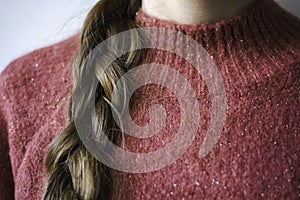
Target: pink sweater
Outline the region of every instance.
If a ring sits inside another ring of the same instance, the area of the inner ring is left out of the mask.
[[[146,60],[167,65],[179,71],[188,81],[194,89],[200,105],[201,120],[199,129],[191,146],[177,161],[158,171],[147,173],[125,173],[125,187],[118,187],[120,174],[115,172],[114,183],[125,199],[292,199],[300,198],[300,135],[300,20],[282,9],[271,0],[259,0],[239,16],[210,25],[178,25],[150,17],[141,11],[137,12],[136,21],[143,27],[160,27],[180,31],[190,36],[202,45],[213,58],[217,65],[224,82],[227,100],[226,122],[217,144],[206,157],[199,159],[198,153],[209,124],[211,107],[208,90],[202,79],[186,61],[170,53],[158,50]],[[40,199],[43,193],[45,176],[43,162],[48,144],[63,130],[67,121],[67,107],[72,88],[71,63],[78,45],[78,36],[74,36],[62,42],[33,52],[14,61],[0,74],[0,200],[14,199]],[[126,136],[126,147],[133,152],[149,152],[163,147],[171,141],[177,129],[180,118],[180,108],[175,96],[169,91],[156,86],[141,89],[142,95],[133,102],[132,116],[141,124],[147,123],[149,119],[147,108],[152,104],[158,103],[164,106],[167,112],[167,124],[158,135],[148,139],[136,139]],[[152,41],[162,41],[168,33],[158,35]],[[179,46],[184,42],[175,38],[174,42]]]

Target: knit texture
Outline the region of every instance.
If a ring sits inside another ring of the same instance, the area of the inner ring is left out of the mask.
[[[5,159],[1,161],[0,196],[0,200],[22,199],[26,200],[41,199],[43,193],[45,176],[43,163],[45,156],[47,147],[56,135],[63,131],[67,121],[67,111],[69,98],[72,90],[71,67],[73,58],[78,45],[78,36],[56,44],[33,52],[12,62],[1,74],[0,84],[1,104],[0,102],[1,114],[1,157]]]
[[[121,193],[124,199],[293,199],[300,198],[300,168],[299,164],[300,146],[299,134],[300,124],[300,20],[280,8],[273,0],[258,0],[240,15],[214,24],[180,25],[150,17],[141,10],[136,14],[136,21],[142,27],[155,27],[166,28],[165,32],[158,31],[152,42],[176,43],[176,48],[189,46],[177,38],[168,38],[168,30],[179,31],[191,37],[201,44],[214,60],[223,79],[227,100],[226,124],[216,145],[206,157],[199,159],[198,152],[207,131],[210,119],[211,105],[208,89],[201,77],[186,60],[169,52],[156,50],[148,56],[145,62],[165,64],[180,72],[192,86],[199,101],[201,118],[199,129],[191,147],[175,162],[158,171],[138,174],[114,172],[114,183],[116,192]],[[71,63],[78,44],[77,36],[60,43],[34,52],[11,63],[2,73],[0,79],[1,87],[0,112],[0,152],[2,160],[0,164],[0,200],[12,199],[14,194],[16,199],[41,199],[44,187],[44,176],[43,163],[47,146],[55,136],[59,134],[66,125],[68,102],[72,87],[71,74]],[[156,85],[149,85],[138,89],[131,101],[131,117],[140,125],[145,125],[150,121],[149,108],[155,104],[160,104],[165,108],[167,115],[166,125],[157,135],[147,139],[141,139],[125,136],[125,148],[134,152],[151,152],[163,147],[173,139],[180,123],[180,106],[174,94],[166,88]],[[156,76],[165,78],[163,72]]]

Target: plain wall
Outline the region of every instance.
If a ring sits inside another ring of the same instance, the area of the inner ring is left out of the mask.
[[[79,32],[82,22],[88,11],[97,1],[95,0],[8,0],[0,0],[0,73],[13,59],[30,52],[35,49],[52,44],[78,32]]]

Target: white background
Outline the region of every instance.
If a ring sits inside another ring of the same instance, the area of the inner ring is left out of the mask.
[[[98,0],[42,0],[0,0],[0,72],[14,59],[31,51],[37,48],[51,44],[78,32],[79,31],[83,20],[88,11]],[[277,0],[292,12],[300,17],[300,0]]]
[[[14,59],[35,49],[54,43],[78,32],[79,32],[82,23],[88,11],[98,0],[0,0],[0,72]]]

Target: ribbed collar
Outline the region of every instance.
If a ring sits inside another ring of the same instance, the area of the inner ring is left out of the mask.
[[[238,16],[211,24],[198,24],[190,25],[173,23],[168,21],[155,18],[148,15],[141,9],[136,13],[136,23],[142,27],[157,27],[167,29],[165,34],[158,34],[158,37],[166,37],[168,29],[182,32],[191,37],[201,44],[215,59],[218,65],[225,71],[236,71],[239,75],[244,77],[245,84],[267,76],[270,76],[285,66],[299,61],[300,51],[300,20],[282,8],[274,0],[257,0],[247,8]],[[224,59],[228,64],[224,65]],[[181,41],[174,41],[175,43]]]
[[[282,9],[277,3],[272,0],[257,0],[239,15],[233,18],[225,19],[213,24],[196,24],[192,25],[180,24],[176,24],[169,21],[159,19],[149,16],[141,8],[136,14],[136,20],[139,25],[143,27],[159,27],[183,32],[202,43],[204,47],[215,46],[219,42],[215,40],[221,39],[221,40],[229,43],[233,42],[232,45],[237,41],[246,41],[250,46],[254,46],[251,43],[257,44],[262,42],[278,44],[278,43],[289,43],[290,39],[299,39],[299,34],[300,28],[299,23],[299,19]]]

